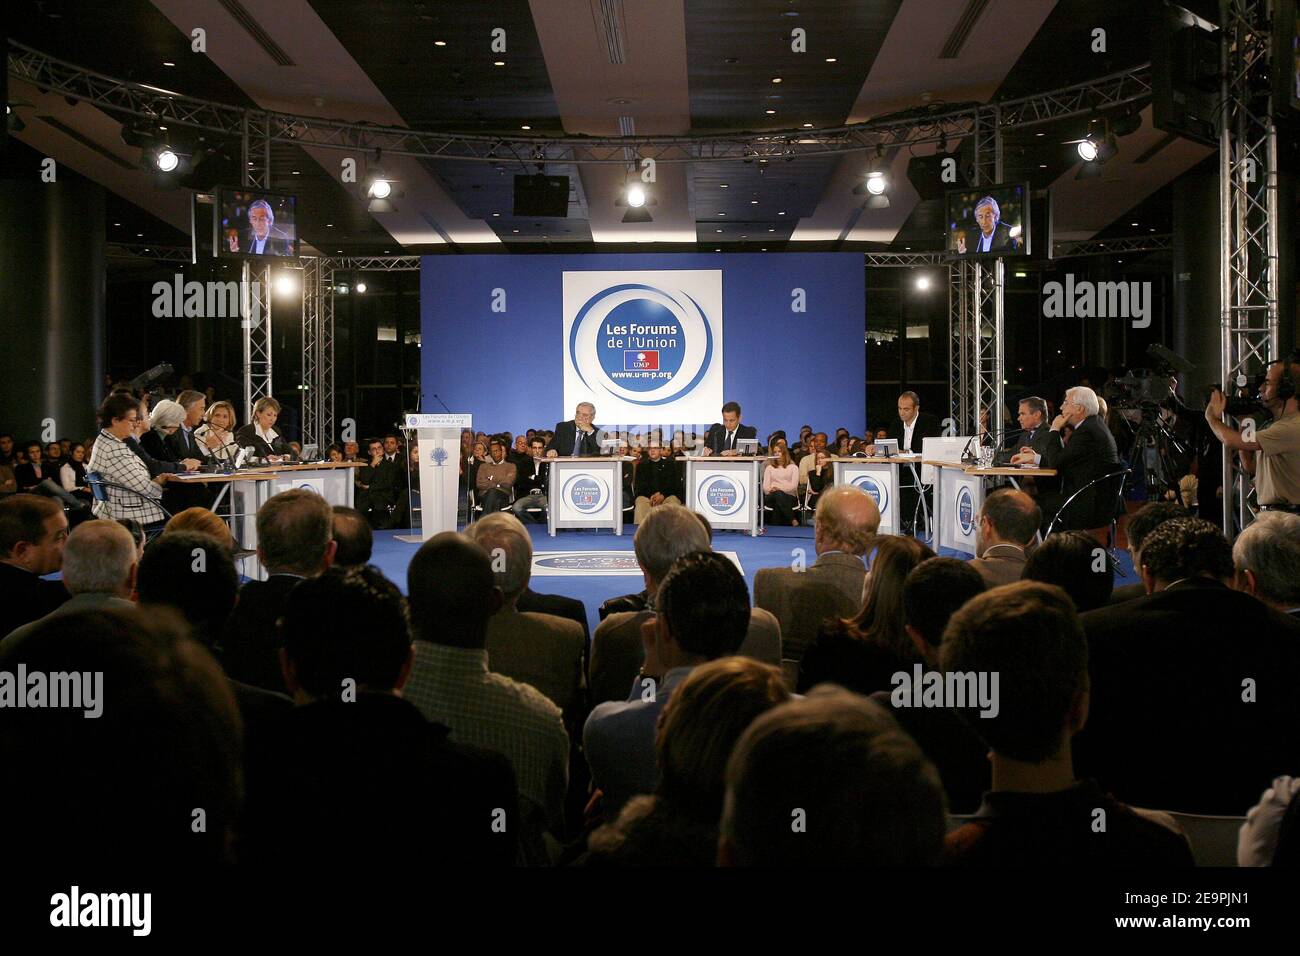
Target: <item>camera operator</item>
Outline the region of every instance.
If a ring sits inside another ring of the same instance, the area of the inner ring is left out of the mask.
[[[1227,400],[1222,390],[1214,389],[1207,404],[1204,418],[1225,447],[1241,452],[1243,468],[1256,475],[1256,488],[1259,504],[1266,509],[1300,512],[1300,413],[1296,393],[1296,381],[1300,371],[1300,349],[1287,358],[1270,363],[1259,393],[1261,402],[1274,416],[1269,423],[1254,432],[1253,440],[1249,441],[1221,420]]]

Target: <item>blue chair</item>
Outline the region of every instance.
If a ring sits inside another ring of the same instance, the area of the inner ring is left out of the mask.
[[[111,504],[109,494],[110,489],[139,499],[152,505],[162,512],[164,517],[161,523],[157,522],[145,527],[146,540],[151,540],[161,532],[163,524],[173,516],[157,500],[126,486],[107,481],[97,472],[86,472],[86,479],[91,489],[95,501],[103,503],[107,505]]]

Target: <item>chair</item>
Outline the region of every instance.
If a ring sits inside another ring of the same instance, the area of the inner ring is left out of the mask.
[[[86,479],[91,489],[95,501],[111,505],[110,498],[108,493],[110,489],[136,497],[154,506],[162,513],[164,517],[162,522],[145,526],[146,541],[150,540],[160,534],[163,526],[173,516],[157,500],[126,486],[107,481],[97,472],[86,472]]]
[[[1191,814],[1166,811],[1182,828],[1190,842],[1195,862],[1198,867],[1236,867],[1239,832],[1246,821],[1244,816],[1219,816]]]
[[[467,523],[472,523],[476,517],[481,516],[484,510],[482,504],[478,503],[477,498],[476,489],[470,488],[467,492]],[[499,509],[499,511],[509,511],[514,501],[514,491],[511,489],[509,500],[504,508]]]
[[[799,660],[788,658],[783,658],[781,662],[783,681],[788,691],[792,693],[796,691],[798,680],[800,664]]]
[[[1117,526],[1118,516],[1124,512],[1123,497],[1124,486],[1131,473],[1130,469],[1124,468],[1094,479],[1072,493],[1057,511],[1048,526],[1045,537],[1050,536],[1056,528],[1058,523],[1063,523],[1062,517],[1073,502],[1090,489],[1104,482],[1118,480],[1118,484],[1114,498],[1114,505],[1110,512],[1111,516],[1108,527],[1085,529],[1096,537],[1099,530],[1108,533],[1108,539],[1104,541],[1099,540],[1100,545],[1112,548],[1117,540]]]

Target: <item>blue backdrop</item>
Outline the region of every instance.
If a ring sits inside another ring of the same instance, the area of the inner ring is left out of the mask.
[[[562,274],[566,271],[722,269],[724,396],[743,405],[745,422],[757,426],[760,438],[781,427],[794,439],[803,422],[826,431],[842,425],[861,435],[865,427],[864,265],[861,253],[783,253],[779,254],[638,254],[425,256],[421,261],[422,375],[423,412],[443,412],[435,394],[454,412],[472,413],[476,430],[518,432],[527,427],[548,427],[573,415],[563,402],[564,343],[562,309]],[[792,311],[794,289],[804,290],[805,311]],[[719,421],[720,407],[708,421]]]

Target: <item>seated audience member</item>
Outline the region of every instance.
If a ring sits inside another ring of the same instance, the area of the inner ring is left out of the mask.
[[[753,721],[733,749],[726,771],[726,789],[718,849],[718,865],[774,867],[855,867],[926,866],[937,863],[942,851],[946,819],[943,792],[936,770],[913,741],[880,704],[841,690],[827,688],[771,709]],[[792,825],[792,808],[800,810],[801,827]]]
[[[655,746],[660,775],[654,794],[632,797],[614,822],[601,827],[588,837],[587,866],[713,866],[717,857],[718,823],[722,813],[727,762],[737,740],[756,717],[789,699],[779,669],[742,657],[728,657],[696,666],[672,695],[658,723]]]
[[[148,541],[144,529],[138,522],[133,519],[128,518],[126,519],[119,519],[115,523],[127,530],[131,534],[136,546],[137,554],[137,560],[143,556],[143,552]]]
[[[14,440],[12,434],[7,433],[0,433],[0,465],[12,466],[15,462],[15,449]]]
[[[821,498],[822,494],[834,485],[834,471],[832,457],[828,450],[818,449],[807,458],[813,462],[807,474],[808,503],[815,510]]]
[[[184,408],[176,402],[168,399],[162,399],[150,411],[148,429],[139,436],[139,444],[152,457],[161,461],[175,462],[186,456],[176,456],[168,446],[168,439],[177,432],[186,415]]]
[[[946,836],[946,861],[952,865],[972,867],[1136,867],[1191,866],[1193,862],[1187,839],[1168,814],[1134,809],[1108,795],[1095,781],[1075,777],[1071,742],[1089,717],[1088,643],[1071,600],[1062,589],[1037,582],[1023,581],[993,589],[971,600],[953,616],[943,637],[942,664],[946,674],[998,675],[999,681],[991,700],[970,700],[956,708],[992,750],[992,787],[972,820]],[[1177,782],[1193,790],[1199,781],[1194,771]],[[1097,827],[1098,810],[1104,811],[1105,828]]]
[[[317,493],[303,489],[292,489],[269,498],[256,513],[259,558],[267,573],[267,579],[247,581],[240,589],[238,603],[223,631],[221,650],[222,666],[233,679],[279,693],[285,690],[279,663],[280,636],[275,624],[284,611],[286,596],[299,581],[323,572],[332,564],[336,546],[332,537],[332,514],[329,504]],[[312,619],[319,627],[322,622],[318,615]]]
[[[602,792],[601,813],[612,821],[630,797],[654,791],[658,778],[654,747],[655,726],[660,713],[675,689],[697,664],[735,654],[744,639],[750,620],[748,594],[743,577],[729,558],[707,551],[696,551],[675,560],[655,594],[657,615],[641,624],[646,657],[625,701],[598,703],[585,723],[583,739],[594,787]]]
[[[754,583],[754,605],[772,612],[779,622],[785,659],[799,660],[826,617],[850,617],[861,608],[866,570],[864,555],[870,550],[880,523],[879,507],[867,493],[853,486],[832,488],[823,494],[817,506],[815,528],[816,561],[806,568],[764,568],[757,571]]]
[[[624,700],[644,661],[643,624],[655,613],[643,603],[641,610],[615,611],[599,624],[592,641],[589,681],[592,703]],[[652,602],[668,570],[679,557],[694,552],[711,550],[709,531],[697,514],[679,505],[666,505],[655,509],[638,528],[634,541],[634,550],[645,580],[647,600]],[[775,618],[768,611],[751,607],[745,636],[737,653],[776,665],[781,661],[781,633]]]
[[[537,612],[571,620],[580,625],[583,633],[584,647],[584,675],[587,670],[585,661],[590,640],[589,625],[585,606],[582,601],[567,596],[535,592],[528,586],[520,595],[516,602],[516,609],[521,612]]]
[[[827,435],[824,431],[810,434],[808,441],[804,448],[804,455],[800,463],[800,486],[808,484],[808,472],[816,466],[816,452],[827,452]]]
[[[140,417],[140,404],[130,394],[114,393],[104,400],[98,411],[101,430],[94,443],[88,471],[97,473],[112,486],[105,488],[107,501],[95,501],[93,509],[96,516],[115,519],[134,518],[147,528],[152,525],[161,525],[166,516],[158,504],[163,496],[162,486],[170,475],[164,471],[151,478],[151,470],[144,461],[125,441],[133,434]]]
[[[546,520],[547,494],[549,475],[549,465],[545,458],[545,442],[538,435],[527,440],[526,451],[516,462],[515,499],[510,511],[519,519],[539,523]]]
[[[1220,529],[1204,519],[1184,518],[1164,522],[1142,542],[1142,573],[1149,596],[1085,614],[1082,619],[1089,640],[1092,677],[1091,718],[1075,749],[1078,766],[1118,798],[1145,806],[1196,813],[1239,814],[1258,796],[1260,785],[1300,765],[1300,697],[1293,692],[1300,680],[1300,622],[1229,586],[1234,574],[1231,550]]]
[[[0,462],[0,498],[6,497],[17,492],[17,483],[13,467],[10,463]]]
[[[681,505],[685,497],[683,465],[671,457],[664,455],[662,445],[657,438],[652,438],[647,451],[647,457],[637,465],[634,483],[635,508],[633,521],[639,526],[654,509],[666,504]]]
[[[68,457],[59,468],[59,483],[65,491],[71,494],[88,507],[93,500],[93,495],[86,477],[86,446],[82,443],[78,442],[71,445]]]
[[[519,827],[516,782],[509,762],[502,754],[450,742],[448,727],[428,721],[400,692],[410,673],[413,655],[405,602],[397,588],[374,567],[333,568],[304,583],[289,595],[282,625],[284,678],[296,704],[249,753],[247,827],[250,859],[264,866],[332,865],[341,847],[347,847],[348,867],[394,865],[414,857],[437,861],[438,868],[514,864]],[[320,608],[329,608],[331,627],[322,630],[317,620]]]
[[[19,493],[0,502],[0,594],[4,616],[0,628],[7,634],[14,629],[49,614],[70,598],[63,582],[42,580],[43,576],[58,572],[62,567],[64,550],[68,534],[68,523],[61,506],[50,498]]]
[[[232,463],[238,456],[239,446],[235,438],[237,419],[233,405],[227,401],[218,401],[209,406],[203,414],[203,422],[194,431],[194,437],[209,456],[222,463]]]
[[[1059,586],[1069,594],[1080,613],[1105,606],[1110,601],[1114,580],[1114,565],[1106,549],[1100,547],[1094,538],[1082,531],[1066,531],[1051,534],[1031,553],[1022,573],[1022,580],[1034,580]]]
[[[909,671],[920,658],[905,628],[902,601],[904,583],[909,573],[923,561],[936,556],[930,548],[914,538],[882,535],[878,544],[861,608],[853,618],[833,617],[821,623],[817,634],[807,647],[801,661],[797,686],[802,693],[823,682],[833,683],[865,695],[890,689],[892,676],[899,671]]]
[[[790,526],[799,524],[795,517],[795,509],[798,504],[798,466],[794,464],[782,439],[771,453],[777,456],[776,462],[769,462],[763,473],[764,506],[772,510],[771,525]]]
[[[285,461],[292,457],[292,448],[275,427],[281,408],[277,400],[266,395],[256,402],[253,409],[253,420],[236,431],[234,437],[235,444],[242,448],[251,447],[256,458],[274,463]]]
[[[50,462],[45,459],[43,449],[39,442],[29,442],[26,448],[26,461],[14,466],[15,491],[19,493],[39,495],[58,499],[70,506],[74,511],[84,513],[87,506],[85,502],[63,488],[60,479],[61,461]],[[51,447],[58,447],[56,443]]]
[[[0,815],[16,824],[8,828],[5,853],[26,861],[52,859],[76,872],[120,871],[124,864],[151,872],[169,872],[230,861],[233,825],[239,807],[241,730],[235,704],[218,667],[208,652],[184,635],[184,624],[168,612],[100,608],[50,618],[19,641],[5,641],[0,648],[0,671],[77,672],[96,677],[82,684],[81,707],[12,708],[0,722],[0,755],[7,779],[23,784],[0,788]],[[204,809],[204,829],[192,828],[195,807]]]
[[[508,513],[496,513],[485,516],[467,529],[466,535],[492,557],[496,583],[502,592],[502,605],[489,621],[486,645],[490,670],[541,690],[564,713],[567,725],[572,726],[585,714],[583,696],[584,687],[583,662],[585,649],[580,626],[570,620],[539,613],[517,611],[516,601],[529,582],[533,555],[531,540],[520,520]]]
[[[208,535],[228,549],[233,554],[237,549],[237,544],[226,522],[213,512],[205,508],[192,507],[175,514],[166,523],[163,530],[164,534],[180,531],[193,531]]]
[[[1251,525],[1238,535],[1233,544],[1233,556],[1237,589],[1252,595],[1271,607],[1294,618],[1300,619],[1300,515],[1279,511],[1262,511]]]
[[[210,650],[222,632],[235,606],[240,587],[230,550],[222,541],[203,531],[192,529],[169,530],[149,544],[140,562],[136,588],[140,605],[169,607],[180,613],[191,627],[191,636]]]
[[[1190,516],[1190,512],[1180,504],[1173,502],[1149,502],[1138,509],[1128,520],[1126,527],[1127,548],[1131,558],[1134,573],[1140,579],[1136,583],[1114,588],[1109,603],[1115,604],[1145,596],[1147,592],[1140,578],[1140,552],[1142,542],[1155,528],[1166,521]]]
[[[490,459],[479,464],[475,474],[475,485],[477,500],[484,515],[504,510],[510,503],[511,492],[517,476],[517,466],[506,459],[506,445],[500,436],[494,436],[490,444]]]
[[[569,743],[559,708],[535,688],[489,670],[486,642],[490,621],[504,600],[493,574],[491,558],[480,546],[459,534],[445,531],[424,542],[408,567],[408,590],[411,626],[415,639],[415,660],[402,696],[417,706],[428,720],[450,727],[450,740],[505,754],[515,770],[526,835],[548,830],[562,837],[568,774]]]
[[[63,586],[72,596],[44,617],[13,630],[4,640],[17,640],[53,616],[87,610],[120,608],[129,609],[134,606],[130,600],[134,589],[138,558],[135,543],[129,532],[115,522],[95,520],[81,524],[68,535],[62,555]]]
[[[970,562],[990,587],[1006,584],[1020,579],[1026,562],[1026,550],[1037,535],[1041,521],[1041,510],[1029,495],[1019,490],[1003,489],[986,496],[978,527],[976,547],[977,557]]]
[[[1294,867],[1300,864],[1300,799],[1300,779],[1284,775],[1276,778],[1257,803],[1246,813],[1246,820],[1239,832],[1237,855],[1238,865],[1242,867]]]
[[[330,443],[326,450],[326,461],[331,464],[339,464],[345,462],[343,447],[338,443]]]
[[[373,549],[373,532],[362,514],[357,509],[342,505],[332,506],[332,537],[336,546],[333,566],[349,567],[364,565],[370,562]]]
[[[940,773],[951,813],[973,813],[989,785],[990,775],[987,746],[953,709],[945,707],[934,708],[896,707],[892,704],[892,688],[875,692],[873,699],[890,709],[899,723],[916,741]],[[926,670],[939,671],[943,633],[952,615],[968,601],[985,590],[984,580],[969,562],[949,557],[933,557],[923,561],[909,572],[902,586],[902,605],[906,632],[918,651]]]

